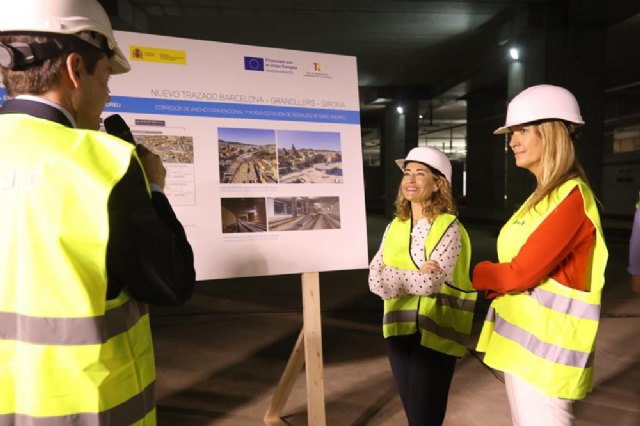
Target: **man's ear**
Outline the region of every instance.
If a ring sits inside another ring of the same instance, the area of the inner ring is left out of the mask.
[[[81,75],[84,70],[84,65],[82,57],[76,53],[71,53],[66,57],[65,62],[65,68],[70,82],[74,88],[79,88]]]

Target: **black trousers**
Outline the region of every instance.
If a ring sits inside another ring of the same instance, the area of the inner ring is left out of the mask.
[[[395,336],[387,338],[388,354],[394,379],[398,388],[405,412],[410,426],[440,426],[444,420],[447,404],[449,390],[457,358],[425,347],[420,345],[420,333],[406,336]]]

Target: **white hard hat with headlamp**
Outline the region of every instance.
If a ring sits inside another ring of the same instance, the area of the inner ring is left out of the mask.
[[[544,84],[530,87],[515,96],[509,104],[507,112],[505,125],[495,130],[493,134],[501,134],[508,133],[510,127],[543,120],[559,120],[579,125],[584,124],[577,101],[573,94],[566,89],[558,86]]]
[[[117,74],[124,73],[130,71],[130,65],[126,57],[118,46],[113,34],[112,27],[108,16],[100,4],[95,0],[22,0],[0,13],[0,34],[43,33],[73,35],[101,50],[105,47],[114,53],[110,58],[111,74]],[[99,34],[106,39],[106,46],[102,46],[99,40],[92,36],[91,32]]]
[[[437,149],[430,147],[417,147],[410,150],[406,158],[395,160],[396,164],[403,170],[406,163],[411,162],[415,162],[423,164],[440,173],[451,183],[452,166],[450,161],[445,154]]]

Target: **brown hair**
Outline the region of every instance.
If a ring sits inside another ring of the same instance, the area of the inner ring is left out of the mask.
[[[451,186],[448,180],[444,177],[430,172],[438,188],[438,191],[433,192],[430,200],[421,200],[422,210],[425,217],[431,222],[438,214],[447,213],[457,215],[457,208],[453,199]],[[395,216],[401,220],[405,220],[411,218],[411,202],[405,198],[402,192],[402,184],[399,185],[396,200],[394,204],[396,208],[395,212]]]
[[[580,177],[588,186],[588,180],[581,164],[576,157],[572,136],[575,130],[575,125],[558,120],[552,120],[529,124],[533,131],[542,139],[543,149],[540,174],[537,178],[537,186],[532,196],[525,205],[524,211],[534,208],[538,202],[551,195],[553,191],[569,179]]]
[[[97,62],[106,54],[88,43],[74,36],[61,34],[51,35],[32,35],[0,35],[0,42],[7,44],[16,42],[29,43],[41,43],[55,40],[62,48],[59,56],[43,60],[38,64],[30,66],[25,69],[15,70],[1,68],[2,80],[9,96],[14,97],[21,94],[40,95],[52,89],[56,83],[64,66],[64,62],[69,54],[74,52],[80,55],[89,74],[94,74]]]

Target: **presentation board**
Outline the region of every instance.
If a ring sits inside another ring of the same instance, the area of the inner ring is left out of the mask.
[[[364,268],[368,263],[356,61],[353,57],[222,43],[116,31],[116,39],[132,65],[131,72],[110,77],[111,97],[102,118],[119,113],[130,127],[135,139],[160,155],[167,171],[165,192],[184,226],[195,253],[197,278],[201,280],[222,278]]]

